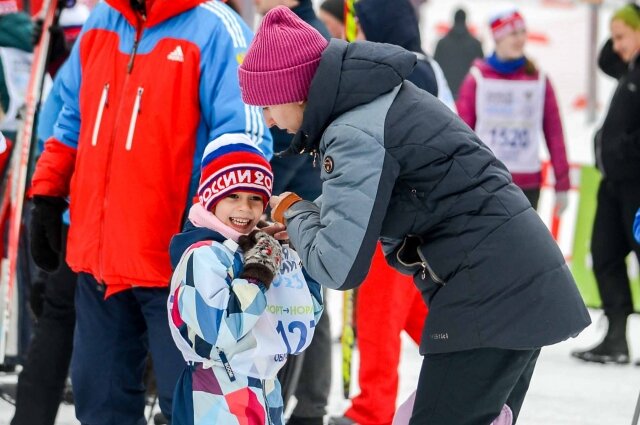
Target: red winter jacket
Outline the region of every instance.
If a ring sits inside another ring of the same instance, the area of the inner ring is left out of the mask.
[[[168,247],[172,235],[180,231],[184,213],[199,178],[200,158],[208,142],[225,133],[246,133],[258,143],[269,141],[259,109],[246,107],[241,101],[237,70],[253,34],[232,10],[218,1],[188,0],[148,0],[146,20],[131,10],[129,0],[107,0],[98,4],[90,16],[62,74],[61,95],[64,105],[55,125],[53,138],[48,140],[33,177],[31,195],[69,196],[71,220],[67,249],[67,262],[74,271],[88,273],[107,285],[107,295],[136,286],[167,286],[171,275]]]

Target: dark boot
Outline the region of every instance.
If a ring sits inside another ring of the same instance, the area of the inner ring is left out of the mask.
[[[603,363],[627,364],[630,362],[628,346],[626,338],[627,315],[608,315],[609,324],[607,333],[604,339],[600,344],[593,348],[585,351],[575,351],[571,353],[572,356],[582,360],[590,362]]]

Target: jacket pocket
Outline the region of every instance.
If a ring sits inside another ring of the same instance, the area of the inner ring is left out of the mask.
[[[132,148],[133,139],[138,116],[140,112],[140,108],[142,95],[144,91],[143,87],[138,87],[136,96],[129,125],[125,147],[127,151],[130,151]]]
[[[427,273],[433,282],[441,286],[446,285],[446,282],[437,275],[431,266],[420,248],[423,243],[422,238],[418,235],[407,235],[402,244],[396,253],[396,258],[400,264],[409,269],[421,270],[421,279],[426,280]]]
[[[91,145],[96,147],[98,138],[99,132],[104,110],[108,103],[109,83],[106,83],[103,88],[102,95],[101,93],[100,101],[94,124],[92,135],[92,140]]]

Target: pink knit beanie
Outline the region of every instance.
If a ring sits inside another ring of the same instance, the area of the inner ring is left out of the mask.
[[[328,44],[327,40],[315,29],[300,19],[288,7],[280,6],[273,9],[266,14],[239,69],[239,78],[243,101],[247,104],[258,106],[270,106],[296,102],[306,100],[311,82],[319,64],[322,53]]]

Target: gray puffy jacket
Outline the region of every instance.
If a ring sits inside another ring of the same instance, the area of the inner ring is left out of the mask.
[[[318,202],[297,202],[285,214],[290,237],[310,275],[324,286],[344,290],[358,286],[367,275],[376,243],[381,239],[388,261],[403,273],[411,274],[430,309],[422,340],[421,353],[449,352],[482,347],[530,349],[552,344],[576,335],[591,322],[566,263],[554,240],[521,191],[514,185],[506,168],[461,120],[434,97],[404,80],[416,63],[415,55],[395,46],[366,42],[349,43],[333,39],[326,48],[311,86],[301,128],[292,141],[291,151],[319,152],[324,191]],[[390,304],[389,309],[406,306]]]

